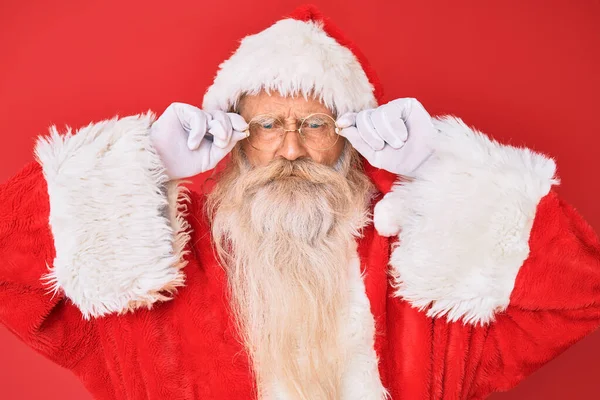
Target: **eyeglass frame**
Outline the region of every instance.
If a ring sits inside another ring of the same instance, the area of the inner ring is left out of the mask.
[[[339,133],[340,129],[337,125],[337,121],[331,116],[327,114],[323,113],[311,113],[300,120],[299,128],[293,129],[285,129],[282,125],[281,139],[279,146],[283,143],[284,139],[288,132],[298,132],[303,143],[309,148],[316,151],[324,151],[329,150],[334,147],[337,143],[339,139],[340,135]],[[330,146],[326,148],[322,149],[316,149],[309,146],[306,143],[304,135],[302,133],[302,126],[306,120],[316,115],[323,115],[331,119],[334,123],[334,130],[336,135],[336,139],[334,143]],[[246,132],[246,139],[250,138],[250,124],[255,120],[261,117],[269,116],[280,122],[284,125],[281,119],[272,114],[258,114],[251,119],[248,123],[248,127],[242,132]],[[251,147],[258,151],[266,152],[272,150],[266,150],[260,149],[254,146],[250,140],[247,140]]]

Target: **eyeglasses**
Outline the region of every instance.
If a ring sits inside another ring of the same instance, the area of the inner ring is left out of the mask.
[[[319,113],[315,113],[307,116],[301,120],[299,128],[295,129],[285,129],[285,123],[275,116],[268,114],[264,114],[258,115],[251,119],[246,130],[247,139],[252,147],[260,151],[273,151],[279,148],[288,132],[298,132],[303,143],[307,147],[311,149],[321,151],[330,149],[337,143],[339,136],[339,129],[336,125],[335,120],[327,114]]]

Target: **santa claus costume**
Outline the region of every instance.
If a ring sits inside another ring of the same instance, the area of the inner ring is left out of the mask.
[[[454,117],[435,118],[434,124],[440,135],[435,151],[411,181],[365,165],[367,173],[382,194],[372,203],[373,221],[363,228],[356,240],[355,256],[348,264],[347,298],[339,338],[346,354],[339,395],[340,399],[481,399],[493,392],[507,390],[600,325],[600,241],[574,209],[559,199],[552,187],[558,184],[554,160],[527,149],[501,145]],[[39,138],[35,160],[0,188],[0,321],[28,345],[60,365],[74,372],[96,399],[211,399],[294,398],[286,387],[275,380],[258,390],[249,356],[240,341],[228,299],[227,278],[214,253],[210,227],[204,212],[205,194],[184,190],[178,181],[169,181],[148,137],[154,117],[151,113],[89,124],[75,132]],[[203,108],[229,111],[242,94],[268,88],[286,94],[311,91],[340,114],[377,107],[381,92],[378,81],[359,51],[313,7],[304,7],[260,33],[245,38],[236,52],[222,66],[205,96]],[[312,62],[300,68],[297,60],[310,53]]]

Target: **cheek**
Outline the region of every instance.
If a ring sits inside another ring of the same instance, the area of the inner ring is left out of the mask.
[[[248,140],[243,140],[241,144],[242,149],[251,165],[256,166],[264,166],[268,164],[275,156],[275,152],[269,152],[259,151],[254,148],[249,144]]]
[[[345,143],[345,138],[340,137],[335,146],[329,150],[323,151],[316,151],[308,149],[309,155],[311,159],[317,162],[325,165],[332,166],[337,162],[343,151]]]

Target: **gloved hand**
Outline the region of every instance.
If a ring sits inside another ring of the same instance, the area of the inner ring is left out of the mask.
[[[437,133],[430,116],[418,100],[412,98],[402,98],[390,102],[375,109],[364,110],[358,113],[346,113],[337,120],[336,124],[340,129],[339,135],[347,138],[351,145],[373,166],[401,175],[412,177],[415,170],[427,160],[433,153],[432,143]]]
[[[169,178],[176,179],[191,177],[214,168],[232,149],[237,142],[246,137],[245,131],[248,126],[244,119],[238,114],[219,111],[206,112],[192,105],[181,103],[172,103],[152,125],[150,129],[150,138],[164,165]]]

